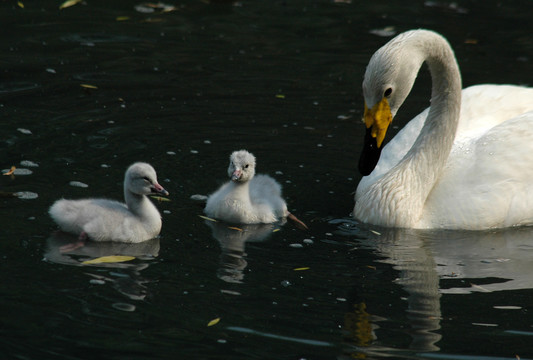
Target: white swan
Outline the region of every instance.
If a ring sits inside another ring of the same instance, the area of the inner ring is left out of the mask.
[[[304,224],[289,213],[286,203],[281,196],[281,185],[268,175],[255,175],[255,157],[245,149],[231,153],[228,174],[231,180],[223,185],[214,193],[209,196],[204,210],[207,216],[232,223],[249,224],[272,223],[286,217],[290,218],[306,228]]]
[[[363,85],[365,104],[364,120],[367,128],[365,146],[359,164],[360,171],[365,175],[358,186],[355,198],[354,217],[363,222],[390,227],[468,229],[474,230],[522,225],[533,225],[533,89],[516,86],[480,85],[461,90],[460,73],[451,47],[441,35],[425,30],[412,30],[399,35],[381,48],[373,55],[366,70]],[[428,65],[432,80],[431,106],[412,120],[384,147],[380,157],[381,146],[388,126],[410,91],[420,68],[425,61]]]
[[[112,241],[130,243],[137,243],[154,238],[159,234],[162,226],[161,216],[156,207],[146,196],[153,193],[167,195],[167,191],[158,183],[156,173],[152,166],[146,163],[137,162],[130,166],[125,173],[124,190],[125,204],[117,201],[105,199],[58,200],[49,208],[49,214],[63,231],[79,235],[82,242],[87,238],[96,241]]]

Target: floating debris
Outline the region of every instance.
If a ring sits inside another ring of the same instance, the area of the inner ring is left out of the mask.
[[[23,134],[30,135],[33,133],[30,130],[22,128],[17,128],[17,132],[18,131]]]
[[[69,185],[74,187],[87,188],[90,186],[86,184],[78,181],[72,181],[68,183],[70,184]]]
[[[32,161],[28,160],[22,160],[20,163],[21,166],[32,167],[38,167],[40,166],[36,163]]]
[[[395,35],[396,33],[396,31],[394,27],[393,26],[389,26],[381,29],[374,29],[369,31],[369,33],[375,35],[383,37],[390,37]]]
[[[205,220],[211,221],[214,222],[218,222],[218,220],[207,217],[202,215],[197,215],[201,218]]]
[[[171,200],[167,198],[159,196],[157,196],[153,195],[155,196],[150,196],[151,198],[160,202],[170,202]]]
[[[97,86],[89,84],[80,84],[80,87],[87,89],[97,90],[98,88]]]
[[[116,303],[112,304],[112,307],[118,310],[129,312],[132,312],[136,310],[136,308],[134,305],[125,303]]]
[[[20,199],[27,200],[31,200],[36,199],[38,198],[38,194],[33,192],[27,191],[23,191],[19,192],[16,192],[12,194]]]
[[[208,196],[199,194],[193,194],[195,195],[191,195],[190,199],[192,200],[199,201],[206,201],[208,198]]]
[[[59,8],[60,10],[76,5],[79,3],[81,3],[82,0],[68,0],[64,2],[59,6]]]
[[[16,169],[15,165],[14,167],[13,165],[9,170],[5,169],[6,170],[2,170],[4,176],[5,175],[12,175]]]
[[[303,248],[303,245],[298,243],[291,243],[289,246],[293,248]]]
[[[311,268],[309,267],[298,267],[300,268],[295,268],[292,270],[297,271],[303,271],[308,270]]]
[[[492,307],[496,309],[507,310],[519,310],[523,308],[520,306],[494,306]]]
[[[237,227],[229,226],[228,229],[234,230],[242,232],[245,230],[242,229]]]
[[[238,296],[243,295],[239,292],[230,290],[221,289],[220,292],[225,294]]]
[[[208,322],[207,326],[209,326],[207,327],[213,326],[219,323],[220,322],[220,318],[216,318]]]
[[[24,175],[22,176],[29,175],[30,175],[34,172],[30,170],[23,168],[17,168],[13,166],[12,166],[10,170],[6,169],[2,170],[4,176],[5,175]]]
[[[136,258],[132,256],[116,255],[112,255],[110,256],[105,256],[89,260],[83,261],[82,264],[87,265],[97,264],[104,263],[116,263],[130,261]]]

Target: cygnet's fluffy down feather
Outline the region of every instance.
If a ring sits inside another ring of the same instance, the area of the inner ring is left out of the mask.
[[[272,223],[289,215],[285,201],[281,198],[281,185],[268,175],[255,175],[255,157],[245,149],[231,153],[228,170],[228,174],[231,180],[222,186],[208,198],[205,210],[207,216],[233,223],[249,224]]]
[[[130,166],[125,174],[124,189],[125,204],[117,201],[105,199],[58,200],[50,207],[49,214],[63,231],[96,241],[112,241],[130,243],[136,243],[151,239],[158,235],[162,226],[161,216],[157,209],[145,195],[158,194],[168,195],[167,191],[158,183],[156,173],[152,166],[146,163],[139,162]]]

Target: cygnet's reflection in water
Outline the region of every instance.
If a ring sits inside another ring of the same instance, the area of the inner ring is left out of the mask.
[[[215,222],[207,220],[204,222],[211,228],[213,237],[218,241],[221,247],[220,264],[217,275],[220,279],[230,283],[242,283],[244,278],[244,270],[247,266],[245,247],[245,242],[260,242],[264,241],[277,229],[286,221],[270,224],[249,224],[233,225],[219,221]]]
[[[443,294],[467,294],[473,292],[482,292],[503,291],[533,288],[533,229],[527,227],[485,231],[463,231],[387,229],[368,227],[366,231],[353,220],[333,221],[338,227],[337,233],[356,239],[360,246],[370,249],[379,257],[385,259],[377,261],[390,264],[400,273],[395,281],[408,293],[406,312],[410,325],[409,335],[413,338],[408,350],[425,351],[439,351],[438,343],[442,336],[436,332],[441,328],[441,318],[451,314],[442,314],[440,301]],[[388,352],[392,349],[381,349],[371,346],[363,352]]]
[[[141,271],[149,267],[149,262],[158,256],[160,248],[160,242],[158,238],[139,243],[99,242],[87,241],[83,247],[76,246],[79,240],[76,236],[58,231],[53,233],[47,240],[47,246],[44,256],[44,260],[54,263],[75,266],[84,266],[89,269],[95,267],[99,268],[120,269],[121,273],[116,276],[103,276],[101,272],[96,273],[86,272],[96,283],[112,283],[115,289],[132,300],[142,300],[147,296],[146,280],[141,277]],[[105,262],[93,264],[83,262],[108,256],[132,256],[135,260],[124,262]]]

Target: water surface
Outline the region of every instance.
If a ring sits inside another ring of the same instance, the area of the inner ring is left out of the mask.
[[[146,13],[142,2],[91,0],[59,11],[59,3],[45,1],[0,3],[0,73],[0,94],[2,170],[15,166],[23,173],[0,177],[1,192],[26,192],[22,198],[1,197],[2,229],[0,244],[2,283],[0,294],[2,353],[8,359],[144,359],[167,358],[200,359],[346,359],[350,358],[491,359],[533,358],[531,305],[533,269],[531,265],[533,233],[528,229],[483,232],[397,231],[365,227],[350,220],[354,191],[360,178],[356,169],[363,134],[361,80],[370,55],[394,33],[423,26],[445,34],[456,51],[465,86],[480,83],[530,84],[533,41],[528,30],[532,19],[529,2],[421,2],[381,1],[364,3],[345,1],[204,2],[191,0],[172,4],[176,11]],[[157,203],[165,222],[160,238],[139,245],[93,244],[66,254],[60,248],[73,239],[58,233],[46,210],[56,199],[95,196],[121,199],[124,169],[135,160],[153,163],[162,184],[171,192],[171,202]],[[229,153],[245,147],[258,157],[258,172],[269,173],[282,183],[289,208],[311,227],[306,233],[289,224],[245,227],[240,231],[201,219],[202,203],[191,199],[191,195],[212,193],[225,179]],[[423,73],[395,122],[398,128],[429,104],[429,76]],[[108,255],[134,255],[133,261],[111,264],[83,264],[88,260]]]

